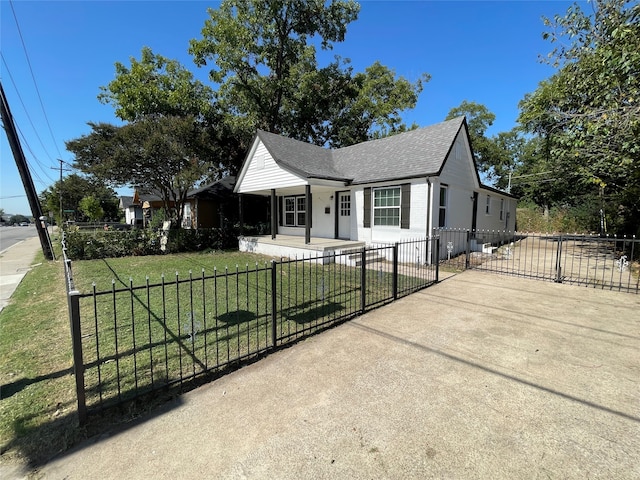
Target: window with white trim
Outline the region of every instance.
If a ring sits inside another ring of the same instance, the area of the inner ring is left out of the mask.
[[[444,185],[440,185],[439,212],[439,217],[438,225],[441,229],[446,226],[446,215],[448,199],[448,186]]]
[[[305,196],[289,196],[287,197],[283,197],[284,207],[284,226],[305,226],[306,216],[306,200]]]
[[[184,205],[182,224],[182,228],[184,229],[188,229],[192,228],[191,204],[187,202]]]
[[[400,226],[401,187],[392,187],[390,188],[382,188],[374,189],[373,208],[373,212],[374,226]]]
[[[504,200],[502,197],[500,200],[500,208],[499,219],[502,220],[504,219]]]
[[[491,196],[489,195],[487,195],[486,205],[485,209],[485,213],[486,215],[490,215],[491,200]]]

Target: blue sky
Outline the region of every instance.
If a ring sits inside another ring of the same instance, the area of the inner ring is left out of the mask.
[[[88,121],[118,123],[112,107],[98,103],[99,88],[114,78],[114,62],[128,64],[131,56],[139,59],[142,46],[148,46],[156,53],[179,61],[207,83],[207,70],[196,67],[187,51],[189,39],[199,38],[209,7],[216,8],[217,2],[183,1],[52,1],[0,0],[2,65],[1,78],[37,191],[42,192],[59,178],[59,159],[71,163],[74,157],[65,150],[65,141],[89,133]],[[547,54],[553,46],[541,37],[544,28],[541,17],[564,14],[573,1],[362,1],[359,18],[348,27],[346,40],[320,59],[332,59],[335,54],[351,59],[355,71],[361,71],[377,60],[412,81],[425,71],[433,77],[421,94],[417,108],[404,114],[405,123],[424,126],[443,121],[450,110],[466,100],[483,104],[497,116],[489,135],[514,128],[518,112],[518,102],[554,72],[552,68],[539,62],[538,56]],[[0,206],[7,213],[31,213],[4,130],[0,135]]]

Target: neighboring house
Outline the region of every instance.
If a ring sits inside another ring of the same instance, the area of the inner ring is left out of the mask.
[[[403,240],[428,237],[439,227],[478,230],[509,230],[515,227],[516,198],[506,193],[482,185],[471,148],[466,120],[461,117],[431,126],[343,148],[330,150],[267,132],[258,130],[238,177],[235,188],[235,193],[270,196],[273,215],[278,220],[272,223],[271,238],[275,239],[278,235],[303,236],[306,244],[312,244],[312,238],[340,239],[369,243],[390,243]],[[241,242],[241,248],[257,251],[255,241],[248,247]]]
[[[188,194],[185,206],[185,220],[183,224],[183,228],[217,228],[240,222],[240,200],[238,195],[234,193],[236,177],[229,175],[217,181],[212,182],[197,189],[191,190]],[[243,220],[248,226],[266,222],[268,218],[268,205],[264,197],[247,195],[243,197]],[[186,220],[188,210],[190,219]]]
[[[143,213],[142,208],[140,204],[134,202],[134,196],[119,196],[119,209],[124,211],[125,217],[125,223],[129,225],[142,225]]]
[[[240,222],[240,203],[239,196],[234,193],[235,176],[228,176],[189,191],[184,206],[182,228],[188,229],[195,228],[217,228]],[[145,227],[159,209],[165,207],[161,196],[153,193],[146,193],[136,190],[133,197],[120,197],[120,208],[124,210],[127,223]],[[243,206],[245,211],[244,220],[249,226],[268,221],[268,205],[263,197],[247,195],[243,197]]]

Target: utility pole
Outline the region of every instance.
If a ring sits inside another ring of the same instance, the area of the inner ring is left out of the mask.
[[[48,233],[48,231],[41,220],[42,214],[41,207],[25,157],[21,146],[19,140],[3,87],[0,81],[0,115],[17,167],[21,177],[30,206],[32,215],[36,221],[36,226],[44,256],[49,260],[54,260],[53,251]]]
[[[56,159],[60,162],[59,172],[60,170],[59,191],[59,221],[60,223],[58,227],[60,229],[62,229],[63,219],[63,195],[62,191],[63,187],[63,165],[64,161],[60,159]],[[69,169],[64,169],[64,171],[72,171]],[[56,170],[58,168],[50,167],[52,169]]]

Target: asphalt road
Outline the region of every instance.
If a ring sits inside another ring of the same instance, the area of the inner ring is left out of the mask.
[[[32,225],[27,227],[23,227],[17,226],[13,227],[7,226],[0,227],[0,253],[15,244],[26,239],[37,236],[38,234],[35,226]]]

